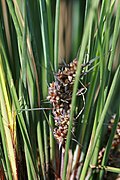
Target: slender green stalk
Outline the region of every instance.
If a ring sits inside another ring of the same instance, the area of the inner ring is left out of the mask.
[[[27,59],[27,26],[26,11],[26,1],[24,1],[24,21],[23,34],[23,38],[22,53],[22,75],[23,79],[22,77],[23,81],[24,87],[26,87],[26,73]]]
[[[8,8],[9,6],[10,13],[12,17],[13,22],[16,29],[17,36],[18,40],[18,48],[20,46],[21,49],[22,41],[22,35],[18,20],[15,13],[14,7],[12,1],[8,0],[7,0]],[[21,54],[21,53],[20,52],[20,54]]]
[[[117,9],[116,17],[115,22],[114,31],[113,35],[112,48],[113,52],[111,54],[108,66],[108,71],[111,72],[112,67],[115,53],[115,50],[117,42],[118,36],[120,29],[120,0],[118,4],[119,4],[119,5]],[[106,91],[105,93],[107,94],[107,91],[109,86],[111,73],[108,75],[107,79],[108,83],[107,84],[105,92]]]
[[[48,23],[48,28],[49,36],[49,40],[50,54],[50,61],[52,64],[53,66],[53,27],[52,20],[52,16],[51,7],[52,9],[51,5],[51,1],[50,0],[46,0],[47,15]]]
[[[104,169],[104,170],[109,172],[118,173],[119,175],[120,171],[120,168],[117,168],[108,166],[104,166],[100,169]]]
[[[54,126],[51,114],[50,112],[49,116],[50,130],[50,148],[51,146],[50,153],[50,160],[52,163],[52,165],[55,159],[55,155],[54,157],[55,153],[55,141],[53,135],[53,133],[51,127],[53,127]]]
[[[9,154],[7,146],[6,140],[5,136],[6,137],[3,124],[3,120],[0,112],[0,129],[2,141],[4,153],[6,164],[7,177],[11,180],[13,179],[11,168],[9,158]],[[1,92],[1,87],[0,90]]]
[[[47,131],[46,126],[47,128],[46,121],[46,120],[43,121],[44,135],[44,141],[45,153],[45,157],[46,169],[46,173],[49,173],[49,160],[48,147],[48,140]]]
[[[31,162],[32,172],[34,173],[34,177],[36,177],[36,171],[35,162],[33,156],[30,140],[27,130],[23,116],[21,113],[19,113],[18,115],[17,113],[18,121],[22,135],[24,143],[25,143],[27,150],[27,155],[28,153],[30,164]],[[14,104],[16,112],[20,112],[20,110],[21,109],[19,103],[17,96],[16,90],[14,84],[11,73],[8,63],[5,52],[4,53],[4,49],[5,48],[1,47],[4,59],[4,63],[6,64],[7,72],[8,86],[9,84],[10,91]]]
[[[65,156],[64,166],[63,175],[63,179],[65,179],[66,175],[67,166],[68,158],[68,151],[70,146],[71,132],[73,120],[74,112],[75,109],[76,95],[77,92],[79,79],[80,75],[81,65],[83,60],[84,54],[88,39],[89,31],[89,27],[93,26],[92,25],[92,23],[94,16],[94,9],[97,7],[98,1],[92,1],[90,10],[88,16],[88,17],[84,31],[83,39],[82,40],[81,49],[78,62],[77,71],[75,81],[73,92],[72,101],[72,107],[70,116],[70,120],[68,132],[66,145]]]
[[[81,176],[81,179],[84,179],[86,175],[89,164],[94,150],[97,140],[99,137],[102,125],[103,125],[104,119],[106,115],[106,113],[110,104],[110,102],[112,98],[115,88],[116,85],[119,78],[120,72],[120,66],[119,66],[116,72],[111,86],[106,102],[100,118],[100,119],[96,132],[94,139],[91,139],[90,145],[89,146],[88,151],[84,164]]]
[[[12,122],[12,117],[10,108],[10,104],[8,94],[6,87],[6,81],[4,71],[3,72],[2,56],[0,56],[0,95],[1,99],[0,104],[1,108],[0,109],[1,109],[1,113],[3,117],[2,121],[3,120],[4,120],[3,124],[4,128],[5,136],[4,136],[8,152],[9,159],[11,167],[13,178],[17,180],[17,172],[16,167],[15,154],[13,146],[15,142],[14,143],[12,139],[13,131],[13,123],[15,122]],[[5,124],[6,122],[6,126]]]
[[[116,115],[115,121],[113,126],[112,131],[111,133],[106,147],[102,161],[101,166],[106,166],[107,164],[109,154],[112,144],[112,143],[116,130],[119,120],[120,114],[120,109],[119,111]],[[99,179],[102,179],[103,177],[104,172],[105,171],[101,170],[99,175]]]
[[[40,157],[41,162],[42,174],[45,180],[45,169],[44,156],[44,152],[42,142],[42,137],[41,133],[42,135],[41,130],[40,122],[38,122],[37,129],[37,133],[38,145]]]
[[[27,157],[27,152],[25,147],[26,162],[27,171],[28,179],[32,180],[33,178],[30,165],[28,155]]]
[[[58,47],[59,41],[59,22],[60,8],[60,0],[57,0],[56,3],[56,8],[55,23],[55,31],[54,46],[54,67],[56,73],[58,69],[58,55],[59,45]]]
[[[45,68],[47,80],[48,83],[50,78],[49,75],[46,70],[49,69],[47,70],[49,70],[50,65],[49,60],[50,62],[50,55],[49,44],[49,40],[48,33],[49,35],[48,31],[47,20],[46,16],[47,17],[46,13],[45,2],[44,0],[40,0],[39,2],[40,6],[41,20],[41,29],[42,37],[43,49],[44,55],[45,67],[46,69]]]
[[[52,12],[51,8],[52,9],[51,5],[51,1],[50,0],[46,0],[47,17],[48,21],[48,27],[49,39],[50,55],[50,62],[51,68],[52,70],[54,66],[54,62],[53,51],[54,53],[53,48],[53,27],[52,16]],[[50,135],[50,160],[53,162],[55,152],[54,141],[53,133],[51,132],[51,128],[49,131]],[[53,121],[51,115],[51,113],[49,113],[49,120],[52,127],[53,127]],[[52,76],[50,79],[52,80]]]

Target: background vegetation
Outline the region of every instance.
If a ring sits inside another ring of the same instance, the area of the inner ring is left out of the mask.
[[[80,0],[71,1],[59,0],[54,1],[46,0],[28,0],[24,1],[18,0],[1,0],[0,3],[0,179],[15,179],[53,179],[57,178],[66,179],[103,179],[103,176],[108,178],[110,173],[111,177],[115,179],[120,173],[120,137],[118,132],[114,137],[117,129],[119,133],[120,126],[119,124],[120,116],[120,53],[119,49],[120,45],[120,1],[112,0],[103,0],[99,2],[98,0],[88,0],[84,1]],[[73,90],[71,115],[65,149],[63,148],[59,149],[59,146],[53,136],[54,120],[52,116],[49,103],[45,103],[48,92],[49,83],[54,80],[54,75],[63,59],[67,63],[78,57],[78,63],[77,74]],[[89,68],[95,67],[81,80],[85,84],[89,84],[85,99],[85,107],[84,111],[77,121],[75,135],[71,134],[74,112],[78,106],[78,102],[76,102],[76,94],[80,77],[81,64],[89,61],[95,58],[95,60]],[[31,110],[31,108],[43,108],[36,111],[36,109]]]

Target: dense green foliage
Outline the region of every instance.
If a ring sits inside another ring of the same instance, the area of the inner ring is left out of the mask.
[[[108,171],[116,175],[120,172],[120,162],[116,163],[116,166],[108,166],[109,158],[114,137],[120,118],[120,61],[120,54],[119,50],[120,42],[120,1],[110,0],[104,0],[100,2],[97,0],[75,1],[55,0],[57,1],[43,0],[35,1],[29,0],[25,1],[17,0],[1,0],[0,3],[0,179],[26,179],[47,179],[51,178],[71,179],[69,178],[84,180],[86,177],[90,179],[102,179],[105,173]],[[62,58],[67,62],[71,62],[76,56],[78,59],[78,63],[72,96],[72,106],[68,131],[65,147],[60,147],[53,135],[54,123],[54,119],[51,112],[51,105],[47,103],[48,89],[49,84],[54,80],[55,72],[57,72]],[[95,60],[90,65],[85,67],[85,72],[89,71],[82,79],[83,84],[87,87],[87,91],[85,95],[85,106],[84,111],[74,123],[76,124],[74,133],[71,132],[73,124],[74,115],[81,106],[81,99],[76,96],[79,86],[82,65],[92,59]],[[115,121],[112,130],[108,133],[108,126],[110,119],[114,116]],[[99,165],[98,159],[99,152],[105,148],[103,157]],[[120,147],[116,146],[114,150],[116,153]],[[40,108],[39,110],[34,108]]]

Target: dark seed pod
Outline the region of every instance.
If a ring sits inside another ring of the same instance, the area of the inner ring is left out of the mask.
[[[75,60],[66,66],[68,67],[63,67],[63,68],[58,70],[58,71],[55,75],[55,82],[50,83],[50,87],[48,89],[48,96],[47,98],[51,103],[53,107],[53,112],[52,112],[54,116],[55,126],[53,133],[55,138],[57,139],[58,143],[63,144],[61,145],[65,144],[66,139],[68,130],[69,123],[70,117],[71,104],[73,88],[74,83],[75,79],[77,66],[78,62],[76,58]],[[74,123],[73,126],[72,132],[74,132]],[[84,87],[83,88],[84,90]]]

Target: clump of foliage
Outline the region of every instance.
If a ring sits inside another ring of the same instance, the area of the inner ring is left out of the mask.
[[[119,126],[120,116],[120,95],[119,91],[120,71],[120,59],[119,46],[120,40],[119,36],[120,32],[120,2],[114,0],[108,1],[104,0],[100,2],[97,0],[79,1],[71,2],[56,0],[23,1],[17,0],[12,1],[6,0],[1,0],[0,3],[0,179],[47,179],[51,178],[56,179],[79,179],[84,180],[85,178],[96,179],[101,179],[110,175],[115,178],[120,172],[120,163],[118,160],[120,156]],[[70,58],[64,64],[62,70],[59,63],[63,47]],[[66,15],[63,16],[62,11],[65,7],[69,8],[67,20]],[[62,140],[55,135],[61,135],[61,125],[64,131]],[[62,107],[62,111],[58,112],[56,102]],[[57,92],[59,96],[52,93],[57,88],[61,88]],[[61,22],[66,22],[65,29],[63,28]],[[74,66],[74,72],[69,68]],[[117,159],[116,163],[113,163],[113,159]],[[48,103],[48,98],[53,104]],[[77,65],[73,64],[77,61]],[[78,60],[72,61],[76,58]]]

